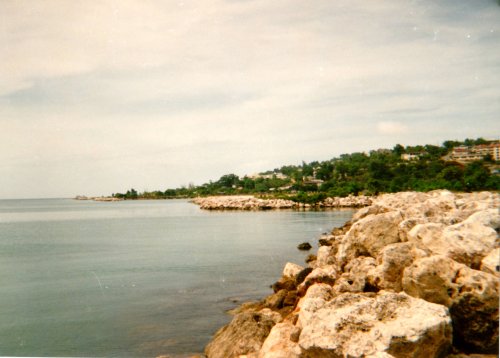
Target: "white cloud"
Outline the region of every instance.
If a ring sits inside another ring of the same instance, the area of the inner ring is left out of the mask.
[[[403,124],[398,122],[388,121],[381,121],[377,123],[377,129],[380,134],[388,135],[401,134],[406,133],[408,130],[407,126]]]

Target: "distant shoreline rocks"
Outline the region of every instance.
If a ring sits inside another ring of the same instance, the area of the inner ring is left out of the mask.
[[[93,197],[81,196],[79,195],[75,197],[74,200],[88,200],[104,202],[110,202],[123,201],[124,199],[113,197]]]
[[[295,202],[291,200],[281,199],[265,199],[257,198],[251,195],[241,195],[237,196],[221,196],[199,197],[191,200],[193,203],[199,205],[200,208],[206,210],[265,210],[288,209],[328,208],[359,208],[371,205],[373,198],[366,196],[355,196],[351,195],[346,197],[330,197],[314,205]]]

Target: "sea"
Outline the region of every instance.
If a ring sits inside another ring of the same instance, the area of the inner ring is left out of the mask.
[[[298,243],[309,242],[316,248],[319,236],[352,218],[352,210],[305,211],[203,211],[187,200],[147,200],[112,202],[101,202],[66,199],[37,199],[33,200],[0,200],[0,356],[41,357],[155,357],[162,354],[178,358],[201,352],[216,331],[232,319],[227,311],[246,301],[260,299],[272,293],[270,285],[278,279],[286,262],[302,264],[309,253],[297,250]]]

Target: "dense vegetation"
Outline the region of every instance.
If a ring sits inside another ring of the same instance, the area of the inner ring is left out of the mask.
[[[289,198],[296,201],[313,203],[330,196],[342,196],[364,194],[371,195],[383,192],[395,192],[408,190],[427,191],[438,189],[446,189],[457,191],[500,190],[500,176],[496,173],[499,163],[492,160],[491,156],[487,155],[481,160],[465,163],[460,163],[443,159],[455,146],[464,145],[469,146],[489,143],[485,139],[480,138],[475,140],[467,139],[463,142],[447,141],[441,146],[429,145],[404,147],[399,144],[391,149],[381,149],[365,153],[342,154],[340,157],[320,162],[316,161],[299,165],[288,165],[250,177],[248,176],[240,177],[234,174],[223,175],[219,180],[198,186],[191,185],[187,187],[140,193],[133,189],[123,193],[112,194],[114,197],[128,199],[158,199],[218,195],[251,194]],[[404,160],[401,155],[410,153],[415,157],[410,160]]]

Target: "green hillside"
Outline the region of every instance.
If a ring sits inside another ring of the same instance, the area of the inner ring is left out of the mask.
[[[226,174],[217,180],[197,186],[193,186],[139,193],[134,188],[124,193],[115,193],[113,197],[127,199],[159,199],[217,195],[226,195],[249,194],[288,198],[302,202],[313,203],[330,196],[342,196],[363,194],[370,195],[386,192],[394,192],[410,190],[419,191],[428,191],[436,189],[445,189],[459,191],[500,190],[499,163],[493,152],[498,145],[499,141],[487,141],[480,138],[475,140],[467,139],[463,142],[455,141],[445,141],[442,146],[429,145],[407,146],[397,145],[391,149],[380,149],[364,153],[343,154],[338,157],[323,161],[304,162],[300,165],[287,165],[251,176],[240,177],[234,174]]]

